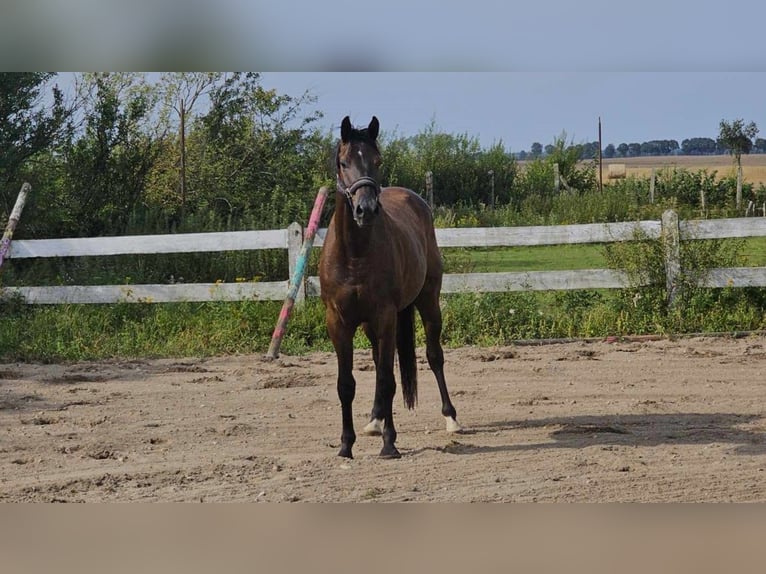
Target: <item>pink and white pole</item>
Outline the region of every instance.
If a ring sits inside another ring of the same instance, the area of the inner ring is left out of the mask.
[[[295,302],[305,271],[309,254],[311,250],[321,217],[323,207],[329,192],[328,188],[323,185],[318,192],[304,236],[303,243],[297,259],[287,296],[282,306],[266,357],[270,359],[276,359],[279,355],[279,349],[283,338],[286,332],[287,324]]]
[[[9,254],[13,234],[20,218],[28,194],[31,190],[31,185],[25,182],[22,186],[8,220],[5,231],[0,242],[0,268]]]

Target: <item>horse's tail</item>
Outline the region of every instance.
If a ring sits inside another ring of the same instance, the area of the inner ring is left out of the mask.
[[[397,348],[402,391],[405,405],[408,409],[413,409],[417,402],[417,367],[415,351],[414,305],[410,305],[398,313],[397,328]]]

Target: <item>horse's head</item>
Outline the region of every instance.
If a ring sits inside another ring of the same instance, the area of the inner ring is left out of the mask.
[[[379,171],[381,156],[376,142],[379,130],[379,121],[374,115],[366,129],[356,129],[352,127],[350,119],[347,115],[341,123],[341,137],[336,154],[336,167],[338,191],[344,194],[348,200],[354,219],[360,227],[371,224],[380,207],[378,197],[381,190],[379,182]]]

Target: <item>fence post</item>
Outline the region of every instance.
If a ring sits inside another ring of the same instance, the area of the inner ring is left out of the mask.
[[[654,204],[655,188],[656,175],[656,171],[653,167],[651,172],[650,187],[649,193],[650,199],[650,204]]]
[[[680,251],[680,232],[678,214],[672,210],[667,210],[662,214],[661,227],[661,235],[664,246],[664,257],[665,261],[667,301],[668,308],[672,308],[678,291],[678,280],[681,272]]]
[[[554,190],[556,195],[558,195],[560,191],[560,181],[559,164],[555,162],[553,166],[554,170]]]
[[[739,164],[737,172],[736,193],[736,209],[739,210],[741,206],[742,200],[742,168]]]
[[[303,227],[299,224],[294,222],[289,225],[287,230],[288,236],[288,277],[292,279],[296,267],[297,259],[301,249],[303,241]],[[300,302],[305,299],[305,281],[298,289],[295,301]]]

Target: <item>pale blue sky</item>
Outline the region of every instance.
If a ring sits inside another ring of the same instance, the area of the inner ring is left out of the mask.
[[[473,134],[486,146],[500,140],[513,151],[528,149],[532,142],[549,143],[563,132],[575,142],[597,140],[597,117],[602,116],[604,144],[704,136],[716,137],[720,119],[755,121],[766,134],[766,56],[764,42],[765,0],[547,0],[543,2],[496,0],[446,2],[439,0],[388,0],[378,3],[343,0],[138,0],[128,5],[117,0],[58,2],[51,0],[26,0],[0,18],[0,60],[9,69],[148,70],[264,70],[264,85],[294,96],[308,89],[318,97],[327,129],[337,127],[345,114],[361,125],[377,114],[384,130],[410,135],[422,130],[433,118],[443,131]],[[370,70],[376,74],[324,74],[324,70]]]
[[[759,0],[551,0],[540,1],[478,0],[447,2],[440,0],[386,0],[377,3],[352,0],[138,0],[128,3],[117,0],[21,0],[11,3],[0,19],[0,62],[8,70],[51,69],[107,70],[216,69],[260,70],[483,71],[587,72],[604,71],[764,71],[763,23],[766,19],[766,2]]]
[[[295,97],[307,90],[317,96],[316,108],[324,113],[323,127],[335,129],[346,114],[355,124],[366,125],[372,115],[378,116],[383,130],[406,136],[420,132],[433,118],[439,128],[450,133],[465,133],[479,138],[484,147],[500,140],[511,151],[528,150],[532,142],[549,143],[563,132],[576,143],[598,140],[598,116],[602,122],[603,145],[648,141],[654,139],[683,139],[693,137],[717,137],[719,121],[740,118],[756,122],[766,138],[766,72],[567,72],[433,73],[411,72],[377,73],[270,72],[261,74],[263,86]]]

